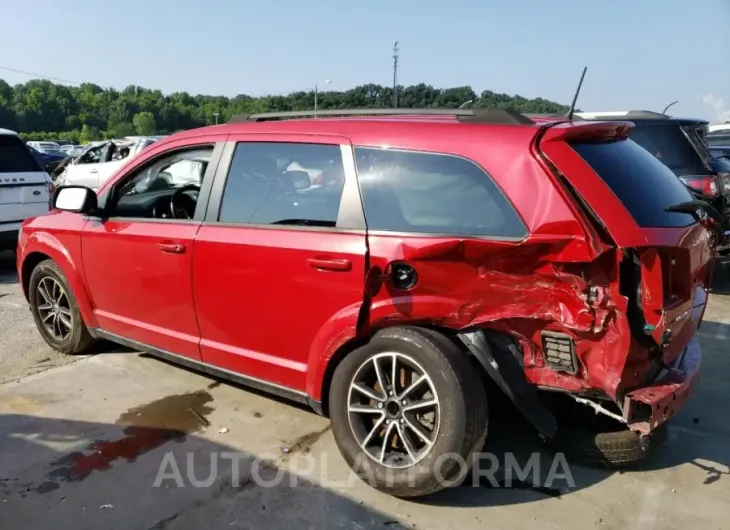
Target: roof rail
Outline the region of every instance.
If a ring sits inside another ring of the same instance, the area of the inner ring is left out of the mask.
[[[433,108],[390,108],[386,109],[370,108],[363,108],[359,109],[331,109],[312,111],[298,111],[235,115],[227,123],[235,123],[269,121],[287,119],[329,117],[374,116],[453,116],[458,120],[464,122],[480,123],[529,125],[534,123],[530,118],[512,109],[494,108],[479,108],[473,109],[469,108],[455,109]]]
[[[529,113],[524,115],[531,119],[535,118],[545,120],[549,119],[569,121],[569,119],[565,114],[547,113]],[[583,119],[576,112],[570,120],[575,121],[579,121]]]
[[[633,118],[642,119],[670,119],[670,116],[662,113],[646,110],[630,110],[626,111],[616,111],[594,112],[583,112],[577,113],[581,118],[585,119],[616,118],[625,118],[629,119]]]

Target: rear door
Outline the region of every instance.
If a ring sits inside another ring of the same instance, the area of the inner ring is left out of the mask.
[[[693,197],[671,170],[638,144],[626,138],[630,130],[630,124],[614,122],[559,126],[547,131],[540,147],[563,174],[593,212],[619,248],[625,249],[625,259],[633,260],[640,273],[640,283],[637,287],[645,322],[644,331],[663,347],[665,361],[669,362],[682,352],[699,324],[706,302],[712,253],[710,233],[697,218],[702,212],[693,213],[669,211],[670,207],[691,201]]]
[[[42,214],[48,212],[50,182],[50,178],[41,168],[29,150],[16,135],[0,134],[0,224],[18,224],[26,218]]]
[[[193,254],[193,290],[201,334],[201,353],[204,362],[241,374],[298,391],[304,391],[309,361],[319,362],[322,353],[352,332],[350,321],[358,315],[362,301],[365,272],[366,239],[350,144],[347,138],[334,136],[257,134],[230,136],[215,181],[205,222],[196,235]],[[326,174],[321,184],[315,183],[311,176]]]

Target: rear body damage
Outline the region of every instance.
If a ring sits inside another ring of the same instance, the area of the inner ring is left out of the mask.
[[[597,410],[620,419],[635,431],[647,434],[680,409],[698,374],[700,355],[694,337],[706,305],[713,263],[708,230],[700,222],[673,228],[645,228],[639,226],[595,173],[576,164],[585,164],[566,142],[602,140],[621,141],[631,127],[621,124],[574,127],[566,124],[544,134],[548,137],[535,149],[545,170],[551,172],[558,192],[574,199],[574,214],[583,230],[573,238],[532,234],[522,241],[497,243],[472,239],[435,240],[426,238],[393,241],[384,237],[369,237],[371,276],[382,279],[382,285],[368,288],[369,326],[375,329],[400,323],[419,324],[452,330],[506,394],[545,436],[555,435],[555,421],[538,397],[537,389],[564,392],[594,402]],[[406,263],[417,271],[418,283],[406,293],[394,288],[387,263]],[[591,200],[590,194],[603,194],[605,201]],[[378,256],[388,256],[381,271]],[[498,337],[511,337],[506,343]]]

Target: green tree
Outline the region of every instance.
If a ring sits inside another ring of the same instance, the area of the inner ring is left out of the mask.
[[[95,128],[88,125],[84,124],[81,130],[79,137],[79,143],[85,144],[91,141],[97,140],[101,138],[99,130]]]
[[[160,91],[132,85],[121,90],[105,89],[89,82],[77,87],[71,87],[44,80],[33,80],[13,86],[0,79],[0,127],[10,128],[35,139],[50,137],[65,138],[64,133],[83,142],[105,137],[114,137],[189,129],[214,123],[216,113],[220,122],[225,122],[233,115],[275,111],[308,110],[314,107],[314,90],[294,92],[288,95],[276,95],[256,97],[240,94],[232,98],[220,96],[194,95],[184,92],[165,95]],[[465,86],[439,89],[424,83],[398,87],[399,106],[407,108],[457,107],[472,99],[474,107],[492,107],[511,108],[526,113],[565,113],[567,106],[540,98],[532,99],[485,90],[478,94],[471,87]],[[358,86],[346,91],[323,91],[318,94],[318,107],[324,109],[365,108],[384,108],[393,106],[393,88],[370,83]]]
[[[144,111],[134,115],[133,120],[134,129],[136,130],[137,134],[145,136],[153,135],[156,131],[156,124],[154,115],[148,111]]]

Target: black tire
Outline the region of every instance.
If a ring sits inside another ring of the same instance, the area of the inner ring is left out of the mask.
[[[488,413],[486,395],[478,372],[471,363],[468,355],[442,334],[426,329],[411,327],[396,327],[378,331],[369,343],[350,353],[337,367],[334,373],[329,396],[329,409],[334,437],[345,460],[359,477],[377,489],[397,497],[417,497],[434,493],[449,485],[456,485],[473,465],[475,452],[481,450],[487,434]],[[361,366],[377,355],[385,352],[396,352],[415,361],[429,377],[439,399],[439,430],[431,448],[418,463],[398,469],[386,466],[364,454],[353,432],[348,411],[350,385]],[[444,455],[455,455],[451,459]]]
[[[49,259],[39,263],[32,271],[29,282],[29,296],[30,308],[36,325],[45,342],[55,350],[65,354],[79,354],[88,349],[95,341],[91,336],[81,316],[76,299],[64,275],[56,263]],[[70,315],[70,331],[67,336],[61,338],[55,337],[43,321],[39,307],[43,305],[45,301],[38,286],[46,279],[56,281],[64,291]]]
[[[596,467],[614,469],[634,468],[648,457],[666,441],[668,432],[668,424],[664,423],[649,435],[643,437],[627,428],[623,430],[608,432],[592,432],[588,430],[561,428],[554,439],[550,443],[555,451],[564,453],[567,459],[577,464],[589,467]]]

